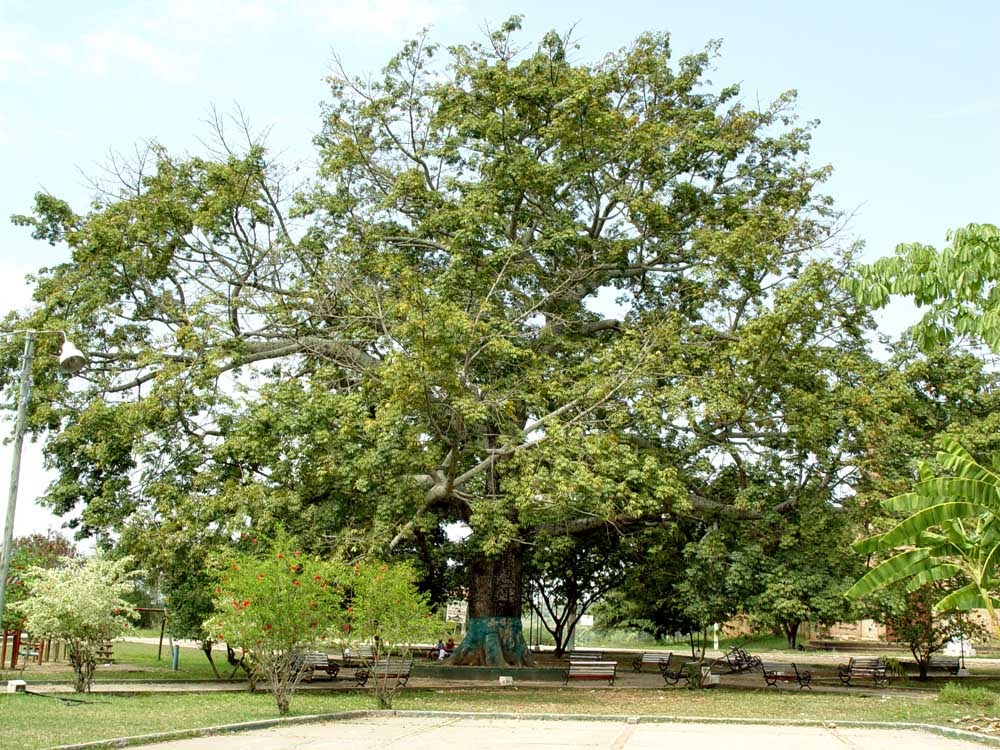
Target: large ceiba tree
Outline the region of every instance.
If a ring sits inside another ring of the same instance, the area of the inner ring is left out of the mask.
[[[673,514],[794,505],[796,498],[767,487],[713,490],[718,475],[753,476],[752,464],[790,458],[815,481],[835,481],[837,468],[822,464],[846,431],[828,396],[854,387],[841,366],[845,353],[862,349],[858,314],[837,287],[839,268],[822,258],[835,216],[816,188],[828,172],[807,163],[809,129],[795,125],[791,93],[761,109],[742,104],[737,86],[715,90],[705,78],[715,48],[673,62],[667,35],[648,34],[593,64],[574,63],[574,46],[552,32],[528,55],[517,51],[515,18],[482,43],[441,50],[423,37],[405,46],[375,80],[335,74],[318,146],[318,169],[300,183],[251,137],[237,145],[221,127],[216,149],[202,157],[177,157],[154,145],[140,163],[117,168],[121,184],[103,189],[85,215],[52,196],[38,196],[33,215],[18,218],[40,238],[69,246],[72,259],[37,275],[37,308],[15,323],[69,329],[93,359],[83,388],[66,388],[38,357],[33,426],[48,431],[47,460],[61,472],[47,499],[61,513],[83,503],[82,532],[113,532],[123,546],[153,561],[177,545],[209,546],[283,522],[311,547],[350,556],[394,549],[439,565],[448,524],[464,524],[470,533],[451,553],[465,565],[471,624],[455,662],[522,665],[530,659],[520,628],[524,548],[540,538],[661,521]],[[17,364],[10,348],[2,364],[8,372]]]

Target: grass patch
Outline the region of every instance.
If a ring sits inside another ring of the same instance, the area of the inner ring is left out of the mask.
[[[948,725],[967,710],[965,706],[916,697],[881,697],[765,690],[746,691],[721,689],[712,691],[600,689],[516,689],[406,690],[397,696],[394,707],[400,709],[484,712],[583,714],[599,716],[707,716],[767,720],[782,719],[908,721]],[[0,744],[6,750],[35,750],[56,745],[181,729],[195,728],[277,717],[274,702],[269,694],[145,694],[133,697],[86,695],[87,704],[64,704],[54,699],[25,695],[0,695]],[[290,710],[294,716],[375,708],[369,693],[305,691],[294,696]]]
[[[963,706],[990,707],[994,706],[996,702],[996,694],[986,687],[971,687],[948,682],[940,690],[937,698],[939,702]]]
[[[196,648],[179,648],[178,670],[172,669],[170,650],[164,647],[162,657],[157,660],[158,648],[157,644],[150,644],[116,641],[114,645],[114,663],[109,666],[99,666],[95,680],[99,682],[130,680],[214,680],[215,676],[203,652]],[[30,664],[23,670],[0,670],[0,680],[11,679],[24,679],[28,681],[72,682],[72,675],[68,662],[52,662],[41,665]],[[221,676],[226,679],[232,671],[226,660],[225,649],[214,649],[213,656]]]

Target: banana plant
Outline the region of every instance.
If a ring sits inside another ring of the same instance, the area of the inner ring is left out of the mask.
[[[939,581],[952,581],[950,591],[933,606],[937,612],[986,608],[995,633],[1000,637],[999,600],[996,595],[1000,586],[1000,453],[994,454],[991,468],[980,464],[952,438],[941,438],[936,460],[948,475],[937,477],[926,462],[919,467],[919,480],[911,492],[886,500],[882,505],[889,511],[910,514],[886,533],[869,537],[855,544],[854,549],[861,554],[897,552],[873,568],[846,592],[847,598],[858,599],[891,583],[905,582],[908,591]]]

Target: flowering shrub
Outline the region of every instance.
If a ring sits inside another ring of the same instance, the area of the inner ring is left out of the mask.
[[[62,558],[59,566],[54,568],[31,567],[24,573],[30,589],[29,596],[18,604],[25,619],[24,627],[34,637],[58,639],[65,642],[74,673],[74,689],[78,692],[88,692],[91,686],[100,648],[103,643],[122,634],[129,626],[129,620],[137,617],[133,607],[124,597],[135,589],[135,581],[142,573],[134,568],[132,558],[110,559],[99,555],[88,558]]]
[[[363,643],[373,645],[377,658],[393,654],[407,658],[411,655],[413,643],[432,642],[439,635],[441,622],[431,614],[426,595],[420,592],[416,585],[417,575],[409,564],[388,564],[376,561],[359,563],[347,568],[344,583],[346,595],[346,620],[343,625],[340,640],[346,645],[355,647]],[[380,708],[390,708],[397,685],[395,679],[373,679],[375,695]]]
[[[259,676],[269,683],[280,713],[287,714],[292,694],[303,674],[302,665],[296,659],[297,654],[326,639],[340,621],[342,596],[336,582],[343,575],[342,567],[302,553],[293,538],[281,533],[272,545],[262,547],[258,553],[235,553],[218,559],[214,571],[214,616],[204,623],[208,632],[247,653]]]

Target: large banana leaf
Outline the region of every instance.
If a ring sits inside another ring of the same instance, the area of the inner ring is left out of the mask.
[[[930,569],[918,572],[907,582],[906,589],[909,593],[915,591],[923,586],[939,581],[950,579],[962,573],[963,569],[956,565],[948,563],[936,565]]]
[[[933,464],[920,464],[919,480],[911,492],[887,500],[883,504],[888,510],[910,514],[889,532],[862,540],[853,547],[860,553],[885,552],[906,548],[872,569],[847,592],[848,598],[857,599],[885,585],[908,579],[908,591],[940,580],[974,581],[942,598],[935,609],[965,609],[994,604],[993,591],[1000,589],[997,573],[1000,566],[1000,474],[980,464],[952,438],[943,438],[940,442],[942,450],[937,456],[937,463],[949,472],[949,476],[935,477]],[[993,467],[1000,473],[1000,453],[993,457]],[[994,617],[994,623],[1000,635],[1000,627]]]
[[[884,586],[906,578],[925,570],[930,569],[938,563],[929,557],[929,551],[925,549],[916,549],[901,553],[884,561],[871,570],[851,587],[844,595],[850,599],[858,599]]]
[[[987,547],[985,556],[984,556],[982,569],[992,576],[1000,559],[1000,540],[991,539],[992,546]]]
[[[1000,511],[1000,487],[993,483],[976,480],[953,477],[937,477],[917,483],[914,487],[914,491],[918,494],[943,501],[958,498],[971,502],[976,502],[996,511]]]
[[[941,437],[939,442],[943,450],[937,453],[937,461],[957,477],[988,482],[995,484],[1000,484],[1000,476],[992,472],[986,467],[978,463],[957,441],[949,437]],[[1000,454],[995,454],[994,459],[999,458]]]
[[[981,608],[985,608],[987,604],[986,599],[983,595],[981,589],[974,582],[948,594],[934,605],[935,610],[944,612],[954,610],[967,610]]]
[[[863,555],[886,550],[886,546],[882,544],[882,534],[865,538],[852,544],[852,549],[857,553]]]
[[[940,501],[940,499],[934,497],[922,495],[914,492],[910,492],[893,497],[882,501],[882,505],[887,511],[898,512],[913,512],[925,509]]]
[[[957,519],[980,516],[989,512],[984,506],[975,503],[965,502],[948,502],[936,504],[909,516],[884,535],[881,540],[883,544],[890,548],[903,544],[913,542],[921,532],[936,526],[945,526],[949,522]]]

